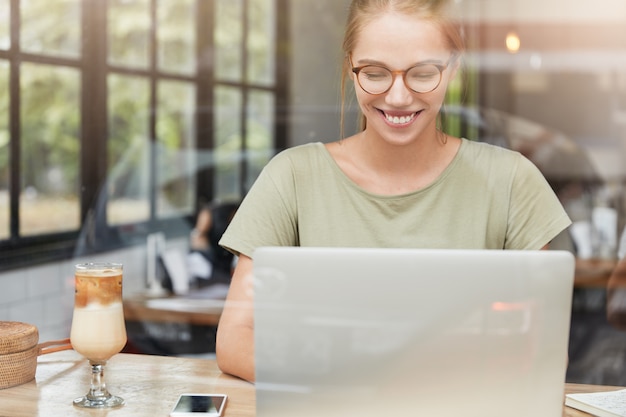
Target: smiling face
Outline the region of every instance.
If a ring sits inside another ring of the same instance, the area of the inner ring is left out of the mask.
[[[357,82],[356,75],[352,75],[355,86],[356,95],[362,112],[367,119],[366,133],[376,135],[388,142],[399,145],[411,143],[421,138],[436,138],[436,120],[445,96],[447,85],[456,73],[456,60],[451,60],[452,53],[438,25],[417,17],[388,11],[361,28],[350,56],[353,66],[376,65],[382,66],[394,71],[405,70],[420,64],[428,63],[449,66],[443,71],[440,85],[434,90],[427,93],[417,93],[407,88],[400,74],[395,75],[391,88],[383,94],[373,95],[364,91]]]

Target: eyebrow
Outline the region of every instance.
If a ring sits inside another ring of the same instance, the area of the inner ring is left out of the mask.
[[[356,64],[361,66],[368,65],[372,65],[381,66],[386,68],[390,67],[384,62],[372,59],[361,59],[356,62]],[[411,68],[415,66],[427,64],[443,65],[447,64],[445,60],[435,59],[429,59],[421,61],[415,62],[406,67]]]

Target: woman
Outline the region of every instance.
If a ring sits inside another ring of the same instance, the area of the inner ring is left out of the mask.
[[[560,203],[538,170],[518,153],[482,143],[473,142],[450,136],[438,130],[438,118],[448,85],[457,73],[463,45],[455,26],[444,18],[441,1],[415,0],[354,0],[350,8],[344,41],[345,61],[344,75],[354,82],[357,99],[365,121],[363,130],[355,135],[329,144],[309,144],[289,149],[276,156],[266,167],[249,193],[219,244],[240,255],[217,335],[217,360],[222,371],[254,381],[254,358],[251,274],[253,250],[260,246],[317,246],[506,249],[540,249],[571,223]]]

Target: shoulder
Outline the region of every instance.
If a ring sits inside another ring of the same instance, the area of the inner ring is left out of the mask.
[[[270,174],[283,174],[288,171],[294,173],[307,173],[318,168],[321,164],[326,163],[328,156],[324,146],[321,142],[314,142],[288,148],[280,152],[273,157],[263,170]]]
[[[479,142],[463,139],[460,154],[463,160],[475,167],[485,169],[490,171],[495,169],[501,172],[508,172],[515,173],[518,169],[529,170],[536,169],[532,162],[520,153],[516,151],[499,146],[483,142]]]
[[[462,139],[462,148],[465,153],[473,157],[488,158],[511,160],[523,158],[523,156],[518,152],[500,146],[482,142],[474,141],[466,139]]]
[[[273,159],[280,162],[289,161],[299,161],[308,159],[308,158],[320,155],[324,152],[324,145],[320,142],[315,142],[311,143],[308,143],[288,148],[278,153]]]
[[[490,184],[497,187],[511,187],[515,183],[524,182],[528,181],[529,183],[545,182],[543,175],[533,162],[519,152],[496,145],[483,142],[477,142],[464,139],[459,153],[460,159],[459,163],[461,175],[467,178],[479,176],[483,178],[486,184]]]

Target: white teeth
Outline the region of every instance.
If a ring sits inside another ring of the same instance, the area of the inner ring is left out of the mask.
[[[409,122],[415,117],[415,113],[412,114],[408,116],[402,116],[400,117],[396,116],[392,116],[385,114],[386,119],[391,123],[396,124],[404,124]]]

